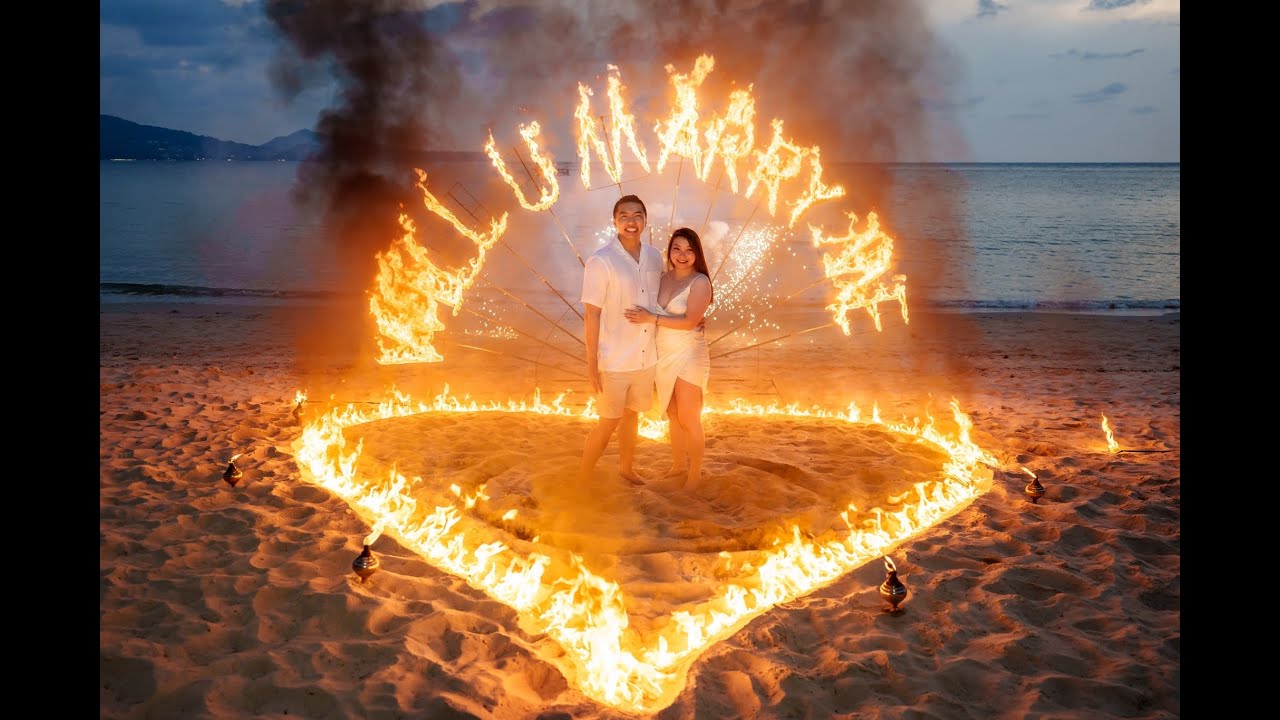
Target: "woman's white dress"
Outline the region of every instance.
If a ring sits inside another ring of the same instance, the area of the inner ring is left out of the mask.
[[[656,383],[658,407],[665,419],[667,409],[672,397],[676,380],[681,379],[702,389],[705,395],[709,378],[710,362],[708,346],[705,334],[700,328],[686,330],[658,326],[656,337],[658,360],[656,371]],[[669,315],[686,315],[691,284],[670,299],[662,309]]]

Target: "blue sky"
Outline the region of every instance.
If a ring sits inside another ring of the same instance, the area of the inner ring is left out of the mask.
[[[831,82],[832,75],[814,74],[817,85],[753,77],[755,94],[766,106],[771,95],[787,93],[788,108],[810,106],[830,115],[845,106],[850,119],[894,103],[922,107],[919,120],[928,127],[917,136],[899,138],[894,151],[899,159],[992,162],[1180,162],[1180,3],[1175,0],[922,0],[911,12],[904,0],[889,11],[838,26],[854,45],[893,23],[912,22],[922,27],[903,32],[903,58],[889,58],[888,65],[913,67],[922,37],[929,38],[929,80],[912,79],[906,100],[889,98],[899,87],[877,83],[871,97],[854,97],[863,82]],[[262,0],[103,0],[100,5],[100,112],[134,121],[254,144],[316,124],[320,112],[340,101],[341,83],[325,63],[290,63],[280,31],[265,16]],[[496,48],[557,53],[556,30],[540,11],[565,0],[531,3],[515,0],[400,0],[399,5],[421,11],[426,26],[456,60],[457,85],[450,93],[475,115],[453,108],[443,144],[479,151],[486,126],[501,121],[493,108],[505,101],[502,68],[522,67],[493,61]],[[571,115],[572,103],[547,100],[548,89],[576,95],[574,78],[603,88],[602,74],[566,57],[563,74],[545,78],[535,94],[549,106],[531,108],[528,96],[510,99],[530,116]],[[624,79],[639,96],[642,75],[661,85],[664,60],[641,52],[608,59],[622,68]],[[726,38],[715,34],[727,21],[703,17],[695,35],[709,48],[720,42],[725,54],[742,42],[757,43],[762,57],[770,46],[768,33]],[[611,22],[635,35],[648,19],[613,3],[607,19],[583,10],[587,30]],[[300,92],[286,100],[277,83],[282,67],[290,70]],[[656,102],[635,106],[642,125],[652,125],[662,107]],[[751,15],[760,0],[740,0],[742,18]],[[831,54],[840,53],[845,42],[828,33]],[[556,146],[569,155],[573,142],[562,138]],[[785,33],[775,18],[768,23],[769,33]],[[757,118],[758,134],[767,133],[767,118]]]

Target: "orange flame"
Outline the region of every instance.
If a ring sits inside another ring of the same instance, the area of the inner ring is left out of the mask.
[[[673,65],[669,64],[665,67],[676,89],[676,100],[671,114],[666,121],[664,129],[662,120],[654,125],[661,148],[656,170],[661,173],[670,155],[675,154],[692,159],[695,175],[703,177],[701,144],[699,140],[697,100],[696,90],[714,67],[714,57],[702,54],[696,60],[692,74],[676,73]]]
[[[761,183],[767,192],[767,207],[771,216],[776,216],[776,211],[778,192],[782,181],[799,176],[806,150],[782,138],[783,121],[779,119],[772,120],[773,134],[770,144],[765,151],[755,151],[757,165],[748,172],[749,184],[744,196],[750,198]],[[784,159],[781,154],[785,152],[789,155]]]
[[[909,322],[905,293],[905,276],[895,274],[892,287],[886,285],[879,279],[889,271],[892,260],[893,238],[880,231],[877,214],[873,212],[868,215],[865,229],[859,233],[853,229],[858,217],[850,211],[850,222],[847,234],[841,237],[824,236],[823,231],[810,225],[814,246],[833,245],[839,249],[835,254],[824,252],[822,260],[826,276],[831,278],[838,291],[836,302],[827,306],[846,335],[850,334],[848,313],[857,308],[865,308],[872,318],[878,331],[883,328],[877,304],[893,299],[898,300],[904,322]]]
[[[731,93],[729,106],[723,116],[714,116],[704,134],[707,141],[706,154],[698,178],[705,181],[718,155],[723,158],[725,173],[729,177],[732,193],[738,192],[737,161],[750,153],[754,145],[754,122],[755,110],[754,99],[750,93],[752,85],[745,90],[736,90]]]
[[[1027,474],[1033,479],[1037,479],[1037,475],[1026,467],[1020,467],[1021,470]]]
[[[846,191],[839,185],[829,188],[823,183],[821,177],[823,169],[820,157],[820,150],[817,146],[813,146],[808,153],[811,169],[810,185],[798,200],[793,203],[793,210],[790,216],[788,227],[794,227],[795,223],[804,212],[815,203],[844,196]]]
[[[611,127],[608,147],[598,133],[590,111],[590,101],[593,91],[582,83],[578,84],[580,102],[574,114],[577,121],[578,139],[577,146],[581,165],[580,174],[584,187],[590,189],[590,152],[594,150],[606,172],[615,183],[620,182],[622,166],[621,158],[622,136],[626,137],[629,147],[647,173],[650,169],[644,148],[639,143],[636,136],[634,116],[627,111],[622,99],[622,85],[617,67],[609,64],[608,95],[611,115]]]
[[[377,480],[361,478],[355,470],[362,445],[348,450],[343,429],[380,419],[429,412],[518,412],[588,416],[565,407],[560,396],[547,405],[536,392],[533,402],[479,403],[460,400],[445,390],[430,403],[416,403],[398,390],[372,410],[335,407],[307,425],[293,447],[304,479],[338,494],[379,532],[384,530],[432,563],[515,609],[525,623],[553,638],[565,649],[566,677],[589,697],[622,711],[653,713],[671,704],[683,686],[686,671],[710,645],[728,636],[768,609],[814,591],[897,545],[960,510],[991,484],[991,472],[979,466],[996,462],[993,456],[973,443],[969,434],[972,424],[953,398],[951,405],[958,431],[948,436],[929,424],[876,423],[934,445],[947,455],[940,480],[920,483],[884,508],[861,512],[851,504],[841,515],[848,531],[815,538],[803,537],[797,525],[775,538],[772,550],[761,550],[755,560],[727,568],[723,584],[709,601],[687,605],[643,634],[632,627],[621,588],[593,572],[574,554],[567,575],[548,577],[552,558],[531,541],[522,553],[502,539],[492,540],[495,531],[466,508],[487,499],[481,490],[466,498],[458,491],[443,495],[444,505],[424,507],[406,490],[414,483],[393,470],[388,478]],[[737,400],[729,408],[710,412],[829,417],[853,422],[841,411],[754,406]]]
[[[540,127],[536,120],[526,125],[520,124],[519,132],[529,150],[531,158],[540,170],[546,184],[542,189],[540,198],[536,202],[527,200],[522,189],[507,170],[506,165],[496,147],[491,131],[484,149],[497,170],[507,184],[512,187],[521,206],[532,211],[541,211],[549,208],[559,199],[559,189],[554,162],[549,154],[544,157],[535,138],[540,134]]]
[[[469,263],[455,270],[440,269],[428,256],[428,249],[417,243],[414,223],[403,213],[399,219],[405,233],[387,252],[377,254],[379,272],[368,302],[378,330],[379,363],[387,364],[442,361],[442,357],[432,344],[435,333],[445,329],[438,312],[440,303],[451,306],[456,315],[461,304],[463,292],[473,284],[485,260],[487,253],[505,232],[508,214],[504,212],[500,219],[492,220],[487,234],[471,230],[433,196],[426,186],[426,173],[419,169],[419,187],[427,208],[449,222],[461,234],[474,242],[478,253]]]
[[[1114,437],[1111,427],[1109,425],[1108,419],[1104,413],[1101,417],[1101,426],[1106,436],[1108,451],[1112,453],[1116,453],[1119,452],[1120,448]]]
[[[896,572],[897,570],[896,566],[892,560],[886,555],[884,558],[884,565],[887,572]]]

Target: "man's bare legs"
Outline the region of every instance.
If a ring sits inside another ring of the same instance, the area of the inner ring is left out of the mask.
[[[687,478],[683,488],[687,491],[697,490],[702,478],[701,469],[705,446],[705,439],[701,420],[703,399],[701,388],[677,378],[673,393],[673,400],[676,404],[684,435],[684,449],[689,461]]]
[[[645,478],[634,471],[633,466],[634,457],[638,439],[638,412],[629,409],[625,409],[618,425],[619,459],[619,475],[634,483],[645,483]]]
[[[677,403],[674,393],[667,408],[667,413],[669,420],[669,432],[672,451],[672,466],[663,477],[673,477],[686,474],[687,456],[686,446],[687,442],[686,435],[679,416]]]
[[[619,426],[622,418],[600,418],[597,424],[589,433],[584,443],[584,447],[580,470],[581,479],[588,480],[600,458],[603,454],[614,432]],[[634,450],[634,438],[632,446]]]

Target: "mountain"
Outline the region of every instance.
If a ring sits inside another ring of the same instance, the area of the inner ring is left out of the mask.
[[[100,115],[100,159],[214,160],[302,160],[319,147],[317,136],[311,130],[301,130],[286,136],[276,138],[261,145],[249,145],[172,129],[143,125],[109,115]]]

